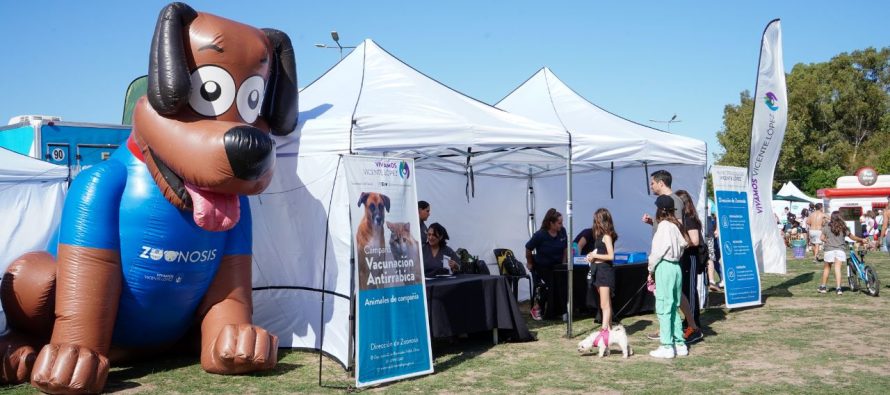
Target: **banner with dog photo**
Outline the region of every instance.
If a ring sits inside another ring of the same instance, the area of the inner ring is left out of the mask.
[[[722,270],[721,277],[725,284],[726,308],[735,308],[761,304],[761,286],[758,268],[752,245],[747,177],[747,169],[739,167],[713,166],[711,171],[715,196],[722,262],[721,266]]]
[[[344,160],[350,205],[351,230],[355,261],[356,321],[355,341],[356,381],[358,387],[386,382],[433,372],[425,287],[421,249],[414,166],[411,159],[346,156]]]

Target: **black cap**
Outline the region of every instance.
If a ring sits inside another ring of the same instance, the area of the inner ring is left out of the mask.
[[[655,204],[658,209],[669,210],[675,210],[674,201],[669,195],[661,195],[656,199]]]

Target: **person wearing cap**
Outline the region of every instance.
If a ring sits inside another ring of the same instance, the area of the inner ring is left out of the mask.
[[[684,250],[689,243],[683,226],[675,217],[675,207],[673,199],[667,195],[661,195],[656,200],[657,209],[654,219],[658,225],[652,240],[651,250],[648,259],[648,281],[655,283],[656,313],[659,322],[660,346],[656,349],[650,352],[650,356],[657,358],[671,358],[688,355],[688,348],[685,343],[681,321],[678,310],[682,293],[682,276],[679,262]]]

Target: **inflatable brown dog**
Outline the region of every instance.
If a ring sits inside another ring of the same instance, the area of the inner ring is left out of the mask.
[[[251,216],[246,195],[262,192],[270,182],[275,158],[274,142],[268,134],[290,134],[297,122],[296,70],[292,46],[286,34],[272,29],[261,30],[209,14],[198,13],[183,3],[171,3],[160,13],[151,47],[147,98],[142,98],[135,108],[133,130],[125,146],[116,151],[109,160],[83,171],[72,183],[63,211],[57,244],[47,252],[28,253],[11,264],[3,278],[1,297],[10,330],[0,338],[4,352],[0,379],[8,383],[30,381],[36,388],[49,393],[101,392],[108,374],[109,362],[171,348],[196,326],[200,333],[200,365],[210,373],[237,374],[274,368],[277,361],[277,337],[252,324],[251,269]]]

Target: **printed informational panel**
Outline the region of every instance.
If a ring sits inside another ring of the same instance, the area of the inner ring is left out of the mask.
[[[348,156],[344,160],[350,203],[351,224],[356,265],[356,363],[356,382],[359,387],[386,382],[433,372],[421,247],[414,168],[412,160]]]
[[[712,173],[715,195],[722,262],[722,272],[721,277],[725,283],[726,304],[728,308],[734,308],[761,304],[761,287],[758,269],[753,251],[749,217],[749,206],[747,190],[747,169],[736,167],[712,166]]]

